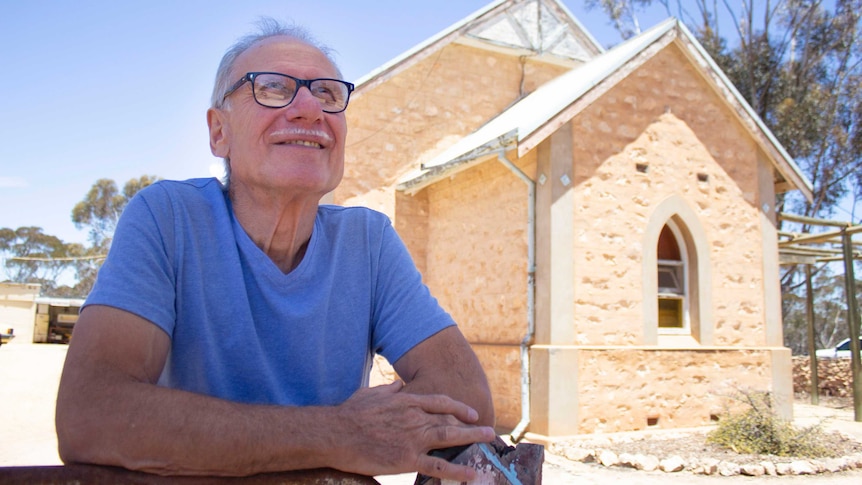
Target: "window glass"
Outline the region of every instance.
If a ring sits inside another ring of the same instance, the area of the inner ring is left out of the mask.
[[[657,247],[658,309],[658,328],[674,333],[684,332],[688,327],[686,314],[688,306],[686,299],[687,295],[686,289],[684,252],[680,246],[681,242],[678,236],[678,232],[669,223],[664,226],[660,234]]]
[[[659,328],[683,328],[684,324],[683,315],[683,303],[682,299],[676,298],[659,298],[658,302],[659,318]]]

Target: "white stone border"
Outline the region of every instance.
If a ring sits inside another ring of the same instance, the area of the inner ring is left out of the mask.
[[[658,470],[668,473],[687,471],[693,474],[727,476],[743,475],[748,476],[758,476],[811,475],[828,472],[835,473],[858,468],[862,470],[862,453],[835,458],[796,460],[785,462],[776,462],[765,460],[757,464],[742,464],[710,458],[696,459],[690,462],[676,455],[660,459],[652,455],[624,453],[620,454],[600,445],[587,441],[583,443],[564,442],[551,444],[551,452],[570,460],[585,463],[595,462],[606,467],[618,466],[632,468],[645,471],[654,471]],[[610,444],[611,440],[601,440]]]

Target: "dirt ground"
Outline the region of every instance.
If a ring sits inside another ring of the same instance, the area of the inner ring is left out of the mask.
[[[4,421],[0,428],[0,466],[48,466],[61,464],[57,453],[54,425],[54,405],[56,392],[67,346],[46,344],[26,344],[14,342],[0,347],[0,407]],[[547,452],[543,471],[544,483],[551,485],[606,485],[610,483],[624,483],[634,485],[665,485],[668,481],[684,485],[718,484],[731,485],[755,482],[779,482],[783,484],[803,483],[808,484],[862,484],[862,470],[802,477],[737,477],[698,476],[685,472],[670,474],[659,472],[645,472],[622,468],[605,468],[599,465],[574,462]],[[799,424],[826,423],[830,426],[857,433],[858,439],[862,440],[862,423],[852,422],[852,410],[821,406],[812,406],[799,402],[793,408]],[[414,474],[376,477],[382,485],[412,485]]]

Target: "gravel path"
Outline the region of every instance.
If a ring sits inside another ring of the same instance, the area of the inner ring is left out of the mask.
[[[62,345],[11,343],[0,348],[0,405],[4,422],[0,429],[0,466],[48,466],[62,463],[57,455],[54,422],[54,402],[67,346]],[[784,484],[862,484],[862,470],[812,476],[742,477],[697,476],[686,472],[671,474],[660,472],[646,472],[617,467],[607,468],[600,465],[575,462],[546,452],[546,459],[543,469],[544,483],[550,485],[607,485],[611,483],[622,483],[634,485],[665,485],[669,482],[682,485],[718,484],[727,485],[773,482]],[[852,422],[852,414],[844,410],[837,411],[826,407],[797,404],[794,409],[798,422],[807,423],[827,417],[834,426],[858,435],[862,440],[862,423]],[[412,485],[414,474],[378,477],[382,485]]]

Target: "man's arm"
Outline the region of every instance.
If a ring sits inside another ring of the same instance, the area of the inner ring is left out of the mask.
[[[420,394],[441,394],[469,405],[480,414],[477,424],[493,427],[495,423],[495,417],[491,393],[486,376],[477,357],[471,347],[457,327],[451,326],[441,331],[422,342],[402,356],[393,366],[398,374],[406,383],[404,392]]]
[[[399,392],[400,384],[360,390],[338,407],[290,407],[240,404],[206,396],[156,386],[170,348],[170,338],[157,326],[128,312],[105,306],[86,307],[76,324],[58,394],[56,422],[60,455],[64,461],[112,465],[164,474],[229,475],[248,475],[261,472],[328,467],[361,474],[372,475],[418,471],[424,474],[461,481],[473,479],[475,471],[427,456],[427,450],[494,439],[492,429],[472,425],[480,415],[467,405],[442,395],[427,396]]]

